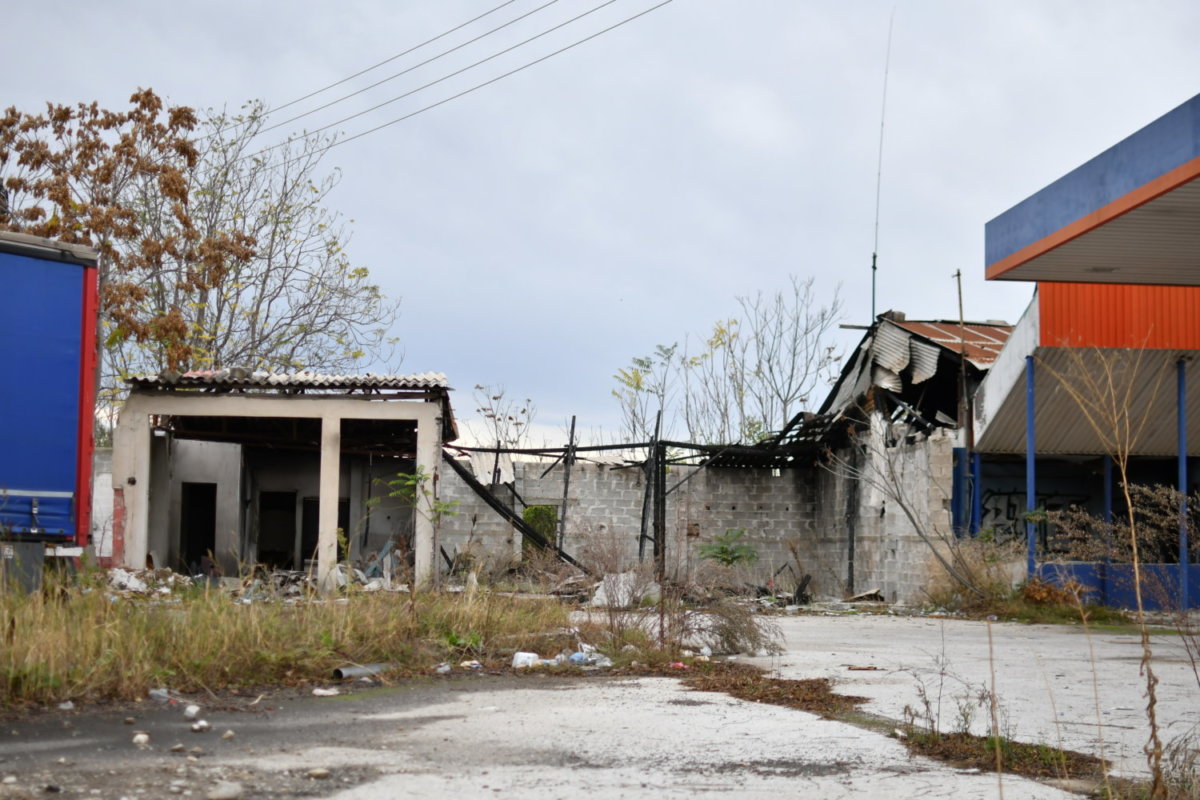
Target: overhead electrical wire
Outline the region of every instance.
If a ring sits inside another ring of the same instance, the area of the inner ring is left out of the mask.
[[[515,0],[506,0],[493,8],[448,30],[353,74],[311,92],[303,96],[277,106],[267,111],[268,115],[297,104],[363,75],[424,47],[484,18],[517,1]]]
[[[551,0],[490,30],[390,76],[331,101],[259,130],[258,135],[286,125],[309,115],[316,113],[418,69],[461,49],[475,43],[536,13],[559,1]],[[390,61],[417,48],[413,48],[405,53],[397,55]],[[356,77],[370,70],[365,70],[350,78]],[[345,82],[348,78],[338,83]],[[331,84],[330,88],[336,84]]]
[[[617,0],[606,1],[582,13],[531,37],[416,88],[356,113],[302,134],[299,138],[309,138],[349,121],[365,115],[450,79],[517,49],[613,4]],[[585,38],[492,79],[410,114],[366,132],[339,141],[338,143],[346,142],[438,106],[516,73],[634,20],[674,0],[666,0]],[[290,144],[294,139],[290,138],[280,142],[260,149],[250,154],[240,157],[238,161],[249,159]]]
[[[450,102],[501,80],[576,47],[648,14],[670,3],[674,0],[661,0],[663,1],[623,20],[586,37],[512,70],[439,101],[375,127],[332,143],[314,152],[313,154],[322,153],[336,147],[378,131]]]

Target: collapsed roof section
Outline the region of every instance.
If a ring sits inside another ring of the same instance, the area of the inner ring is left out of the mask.
[[[846,430],[841,421],[860,419],[867,405],[888,397],[891,415],[930,431],[934,426],[958,426],[964,363],[969,397],[1003,349],[1014,327],[1005,322],[909,321],[902,312],[890,311],[881,314],[867,331],[817,413],[800,412],[780,432],[752,447],[725,448],[707,460],[709,466],[789,467],[807,465]]]
[[[948,321],[908,321],[902,312],[889,311],[882,314],[864,336],[818,412],[824,414],[841,414],[862,403],[869,391],[877,387],[893,394],[932,421],[939,412],[950,417],[946,422],[953,425],[958,399],[959,368],[965,357],[969,383],[974,385],[994,362],[1012,331],[1012,326],[998,321],[960,323]]]

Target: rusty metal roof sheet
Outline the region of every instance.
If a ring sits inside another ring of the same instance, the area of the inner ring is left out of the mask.
[[[983,323],[969,322],[963,324],[953,321],[901,321],[891,320],[894,324],[915,335],[922,337],[956,353],[965,345],[967,360],[977,367],[985,370],[993,363],[1011,334],[1013,326],[1004,323],[990,322]]]
[[[354,390],[409,390],[450,389],[445,374],[430,372],[406,375],[393,375],[368,373],[360,375],[331,375],[305,371],[290,373],[253,372],[237,367],[219,370],[200,370],[181,373],[164,372],[155,376],[137,376],[126,381],[135,388],[226,388]]]

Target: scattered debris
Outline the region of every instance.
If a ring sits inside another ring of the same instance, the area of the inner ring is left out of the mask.
[[[514,653],[511,665],[513,669],[529,668],[537,665],[540,661],[540,656],[536,653],[519,651]]]
[[[191,730],[198,733],[208,731],[212,726],[205,720],[201,719],[191,725]]]
[[[435,671],[439,674],[447,674],[451,672],[451,667],[447,662],[442,662],[436,666]]]
[[[871,665],[862,666],[856,665],[846,665],[846,668],[850,671],[881,671],[883,668]]]
[[[193,579],[168,569],[127,570],[122,568],[113,568],[108,571],[108,584],[111,589],[124,596],[169,596],[180,590],[193,586]]]
[[[218,781],[208,792],[206,796],[208,800],[237,800],[241,798],[244,790],[241,784],[229,781]]]
[[[124,724],[131,725],[135,724],[136,720],[134,717],[124,717]]]
[[[180,753],[185,751],[186,747],[181,743],[177,743],[170,748],[170,752]]]
[[[886,602],[882,593],[877,587],[853,596],[846,601],[852,603],[865,602],[872,602],[879,603]]]
[[[306,774],[308,778],[319,780],[328,779],[332,774],[329,769],[317,767],[309,770]]]
[[[192,720],[197,718],[200,712],[200,706],[193,704],[189,704],[184,711],[184,717],[189,720]]]
[[[75,707],[73,701],[68,700],[58,704],[57,707],[59,710],[68,711],[73,710]]]
[[[140,749],[146,749],[149,747],[150,737],[146,732],[139,731],[132,737],[132,743]]]
[[[340,690],[335,687],[331,688],[325,688],[320,687],[312,689],[312,695],[319,697],[328,697],[340,695]]]
[[[334,669],[331,676],[336,679],[344,679],[357,677],[366,679],[370,683],[370,677],[381,674],[394,667],[395,665],[391,663],[376,663],[364,665],[348,665]]]
[[[644,601],[656,603],[661,599],[661,590],[657,583],[647,580],[636,572],[632,572],[606,574],[597,585],[590,604],[594,607],[613,607],[624,608],[636,606]]]
[[[460,668],[474,670],[478,670],[482,669],[482,664],[477,660],[465,660],[460,663]]]

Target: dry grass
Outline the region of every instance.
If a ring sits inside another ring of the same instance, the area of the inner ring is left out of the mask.
[[[350,663],[392,663],[400,670],[424,669],[442,660],[457,658],[506,659],[521,639],[567,625],[566,609],[552,600],[521,599],[488,594],[358,594],[336,600],[308,599],[240,604],[218,590],[200,590],[155,600],[115,597],[98,586],[58,587],[34,594],[0,593],[0,620],[4,620],[3,646],[0,650],[0,705],[54,702],[69,699],[142,697],[148,689],[162,685],[184,692],[326,679],[333,668]]]

